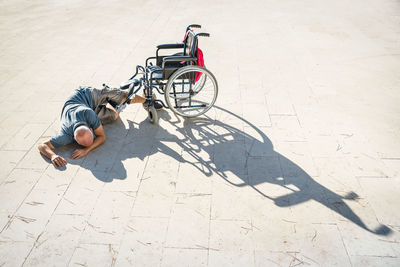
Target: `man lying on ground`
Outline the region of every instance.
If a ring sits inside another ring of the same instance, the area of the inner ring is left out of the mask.
[[[106,87],[102,90],[89,87],[80,87],[68,98],[63,107],[61,114],[61,131],[57,136],[53,137],[47,142],[39,144],[38,149],[44,156],[50,159],[54,166],[61,167],[66,164],[66,160],[62,157],[56,154],[53,150],[61,146],[75,142],[83,147],[76,150],[70,156],[71,159],[78,159],[87,155],[90,151],[103,144],[106,140],[106,136],[102,124],[110,123],[118,119],[119,114],[110,103],[114,103],[118,105],[126,100],[128,94],[122,90],[118,89],[110,89]],[[129,104],[136,103],[143,103],[145,106],[147,102],[145,98],[137,95],[129,101]]]

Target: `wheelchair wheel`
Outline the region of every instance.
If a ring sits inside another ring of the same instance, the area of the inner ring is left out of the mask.
[[[157,124],[158,122],[158,116],[156,108],[152,105],[148,107],[148,115],[149,121],[153,124]]]
[[[167,83],[165,90],[165,100],[169,108],[175,113],[184,117],[194,117],[202,115],[210,109],[215,103],[218,93],[218,84],[213,74],[208,70],[206,68],[193,65],[180,68],[172,74]],[[200,78],[196,82],[196,76]]]

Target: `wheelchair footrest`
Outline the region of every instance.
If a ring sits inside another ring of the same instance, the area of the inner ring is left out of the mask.
[[[200,105],[192,105],[180,106],[176,106],[173,108],[194,108],[207,107],[207,106],[206,104],[202,104]]]

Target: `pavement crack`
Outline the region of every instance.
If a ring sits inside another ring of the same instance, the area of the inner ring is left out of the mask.
[[[317,230],[316,232],[315,230],[314,235],[311,240],[313,243],[315,239],[316,239],[317,235]]]
[[[145,243],[139,240],[136,241],[142,244],[142,245],[147,246],[151,245],[151,243],[149,242]]]
[[[204,249],[216,251],[219,251],[219,249],[207,247],[200,245],[198,245],[196,244],[197,247]]]
[[[288,255],[292,257],[292,259],[290,263],[289,262],[289,267],[293,267],[301,264],[305,264],[310,265],[310,264],[302,260],[297,257],[297,253],[295,251],[294,255],[293,255],[289,253],[285,253]],[[295,262],[296,264],[294,264]],[[296,262],[297,260],[297,263]]]
[[[126,227],[130,229],[127,231],[133,232],[133,231],[137,232],[138,231],[130,226],[128,226]]]
[[[399,244],[400,242],[398,241],[390,240],[378,239],[378,241],[380,241],[390,243],[394,243]]]
[[[116,234],[114,232],[100,231],[96,231],[99,233],[112,235]]]
[[[63,198],[63,199],[72,204],[75,205],[75,203],[71,201],[64,197]]]
[[[135,197],[126,192],[123,191],[119,192],[129,197]]]
[[[36,246],[35,247],[37,248],[47,241],[49,239],[46,239],[41,242],[38,242]]]
[[[15,216],[15,218],[17,218],[22,221],[26,223],[36,222],[35,221],[37,220],[33,218],[30,218],[22,216]]]
[[[23,232],[25,232],[27,237],[33,239],[36,237],[31,233],[26,231]]]
[[[194,211],[203,217],[206,218],[203,214],[196,210],[194,210]]]
[[[201,193],[195,193],[197,194],[192,194],[187,197],[191,197],[202,196],[208,196],[213,194]]]
[[[98,228],[97,229],[101,227],[94,226],[94,225],[89,223],[88,221],[87,223],[88,225],[94,229]]]
[[[284,219],[281,219],[284,221],[290,223],[297,223],[297,222]]]
[[[25,202],[26,204],[34,206],[41,205],[45,204],[41,202],[31,201],[33,202]]]

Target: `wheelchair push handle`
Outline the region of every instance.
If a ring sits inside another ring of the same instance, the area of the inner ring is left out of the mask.
[[[197,24],[192,24],[187,27],[189,28],[201,28],[201,25]]]
[[[205,37],[210,37],[210,34],[208,33],[199,33],[195,35]]]
[[[187,25],[186,32],[190,30],[192,29],[190,28],[201,28],[201,25],[197,24],[192,24],[188,26]]]

